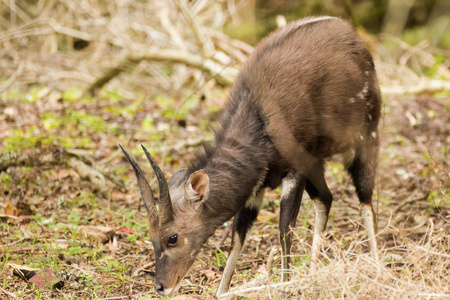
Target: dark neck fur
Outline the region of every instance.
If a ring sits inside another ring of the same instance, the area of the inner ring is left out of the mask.
[[[189,170],[189,174],[202,168],[210,177],[210,191],[209,196],[203,207],[205,219],[209,219],[216,227],[222,224],[236,214],[245,204],[267,169],[269,158],[267,148],[268,141],[264,134],[264,123],[258,108],[254,105],[249,90],[242,85],[234,88],[228,101],[221,124],[221,128],[216,133],[214,145],[205,148],[205,152],[197,156]]]

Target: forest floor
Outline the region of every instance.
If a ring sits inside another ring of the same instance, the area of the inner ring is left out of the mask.
[[[159,296],[153,291],[153,249],[149,240],[147,217],[139,196],[134,172],[116,145],[120,142],[141,163],[155,191],[156,181],[138,145],[142,143],[150,149],[168,177],[186,165],[202,139],[211,140],[214,125],[225,97],[221,94],[203,97],[186,97],[179,101],[163,96],[152,99],[127,99],[113,93],[105,93],[95,98],[81,97],[76,89],[61,95],[41,86],[26,95],[13,95],[0,103],[0,299],[101,299],[148,299]],[[298,219],[292,251],[293,273],[290,283],[280,286],[280,250],[278,237],[279,190],[266,192],[267,200],[251,232],[232,281],[231,291],[238,295],[256,299],[314,298],[385,299],[415,299],[450,298],[450,185],[448,151],[450,140],[450,96],[448,92],[437,95],[421,95],[385,96],[381,132],[381,147],[374,204],[377,215],[379,254],[382,259],[381,267],[369,258],[366,237],[359,213],[358,201],[348,176],[337,159],[327,163],[327,181],[334,197],[320,268],[315,271],[308,269],[314,219],[312,204],[305,193]],[[230,244],[229,229],[225,224],[207,242],[181,286],[177,299],[195,299],[212,298],[219,283]],[[56,279],[43,288],[42,269]],[[35,268],[34,277],[26,279],[27,268]]]

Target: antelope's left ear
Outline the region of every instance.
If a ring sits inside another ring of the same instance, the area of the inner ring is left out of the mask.
[[[202,204],[208,197],[209,193],[209,177],[204,171],[200,170],[191,174],[185,185],[185,196],[187,200],[191,203],[194,209],[198,209]]]

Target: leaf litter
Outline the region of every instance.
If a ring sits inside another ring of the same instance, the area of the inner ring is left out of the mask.
[[[334,297],[357,298],[371,291],[374,298],[383,298],[395,292],[405,297],[416,295],[427,297],[449,295],[449,256],[450,214],[448,158],[447,147],[449,142],[448,99],[419,96],[405,100],[386,99],[385,112],[381,126],[382,140],[375,205],[378,213],[378,239],[385,266],[381,271],[367,262],[368,247],[359,217],[358,202],[348,176],[340,169],[338,160],[332,160],[327,166],[327,179],[334,198],[323,255],[323,266],[315,273],[309,272],[308,265],[314,216],[310,200],[305,196],[294,233],[292,285],[276,286],[280,279],[280,261],[277,230],[279,203],[277,191],[270,191],[267,196],[268,201],[254,226],[233,278],[231,291],[254,298],[287,298]],[[35,284],[47,287],[38,292],[45,297],[72,297],[91,298],[129,295],[133,298],[156,295],[153,290],[153,250],[148,236],[146,213],[140,201],[133,174],[115,147],[121,136],[90,132],[90,138],[103,148],[102,153],[88,147],[83,155],[94,161],[108,160],[104,168],[111,172],[121,168],[120,178],[126,178],[123,189],[105,181],[110,190],[110,198],[98,192],[94,184],[77,176],[73,169],[58,166],[30,167],[13,166],[2,170],[1,177],[8,177],[8,184],[0,187],[3,197],[0,215],[1,258],[3,269],[10,263],[37,268]],[[181,286],[180,292],[196,299],[212,297],[219,283],[225,261],[220,253],[227,255],[230,248],[229,230],[224,225],[207,243]],[[164,163],[164,169],[169,175],[184,165],[192,155],[192,150],[172,153],[169,160],[157,151],[155,157]],[[32,289],[23,289],[20,278],[4,272],[0,278],[9,292],[21,297],[30,296],[37,292]],[[182,140],[188,141],[195,134],[176,127],[166,133],[164,139],[169,143]],[[136,123],[146,116],[138,115],[132,120],[126,120],[108,115],[109,122]],[[103,109],[97,104],[84,104],[91,114],[104,114]],[[70,135],[72,128],[60,127],[59,136]],[[0,109],[14,108],[18,103],[0,103]],[[60,278],[64,278],[64,287],[59,290],[54,286]],[[267,259],[274,246],[276,250],[268,267]],[[131,139],[127,142],[131,147],[141,142],[133,140],[131,131]],[[5,125],[16,125],[13,114]],[[164,123],[170,121],[163,118],[157,122]],[[40,110],[46,110],[44,101]]]

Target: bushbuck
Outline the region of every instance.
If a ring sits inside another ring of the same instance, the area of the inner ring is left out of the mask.
[[[129,154],[121,147],[135,171],[150,221],[150,235],[156,258],[155,290],[162,295],[169,295],[177,291],[183,278],[194,261],[202,246],[216,229],[234,216],[232,231],[232,248],[226,264],[217,295],[227,292],[233,272],[248,232],[259,213],[265,189],[282,186],[279,224],[283,271],[289,269],[292,229],[295,225],[304,189],[313,201],[315,212],[315,225],[311,258],[312,262],[317,262],[321,247],[321,234],[325,229],[333,197],[324,179],[324,161],[335,154],[343,154],[345,167],[351,176],[360,202],[362,215],[372,254],[377,260],[374,211],[371,203],[379,148],[378,126],[380,115],[381,97],[373,61],[370,53],[348,22],[338,18],[324,16],[301,19],[279,29],[259,43],[243,67],[232,88],[214,142],[195,157],[188,169],[178,171],[167,181],[154,159],[143,146],[144,151],[159,181],[160,195],[156,201],[142,170]]]

